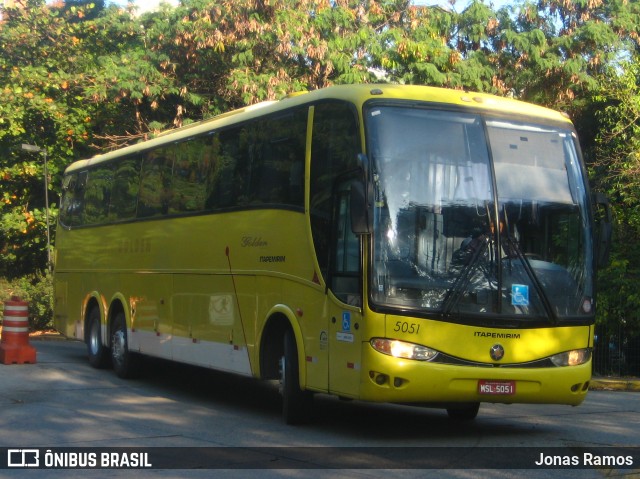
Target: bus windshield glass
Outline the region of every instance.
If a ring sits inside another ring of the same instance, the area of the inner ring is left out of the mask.
[[[470,113],[422,108],[413,105],[370,105],[365,113],[374,195],[374,224],[370,295],[374,307],[430,317],[436,314],[445,319],[482,323],[482,317],[512,323],[518,320],[556,323],[568,320],[592,318],[592,251],[586,186],[572,128],[554,123],[524,122]]]

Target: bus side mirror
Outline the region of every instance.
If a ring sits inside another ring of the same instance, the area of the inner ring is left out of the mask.
[[[372,225],[367,192],[367,189],[363,181],[356,180],[351,183],[350,194],[350,205],[351,227],[353,233],[357,235],[363,235],[371,233],[372,229]]]
[[[609,260],[612,238],[612,213],[610,204],[607,197],[601,193],[595,193],[594,198],[594,204],[596,212],[596,222],[597,228],[595,242],[597,267],[607,267]]]

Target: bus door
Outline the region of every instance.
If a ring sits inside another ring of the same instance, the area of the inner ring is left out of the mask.
[[[357,396],[359,392],[361,360],[362,314],[361,250],[359,237],[354,234],[351,229],[350,200],[350,190],[352,181],[344,181],[336,188],[334,198],[333,230],[330,252],[329,292],[327,296],[329,316],[329,388],[331,393],[347,396]]]

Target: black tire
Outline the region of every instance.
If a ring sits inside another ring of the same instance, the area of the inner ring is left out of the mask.
[[[103,369],[109,367],[111,364],[111,358],[109,348],[103,345],[102,341],[102,337],[100,315],[99,307],[93,307],[90,311],[88,317],[86,327],[85,341],[87,346],[88,359],[91,366],[98,369]]]
[[[473,403],[469,404],[466,404],[459,407],[446,409],[450,419],[458,421],[471,421],[475,419],[479,411],[480,403]]]
[[[114,370],[118,377],[125,379],[135,378],[139,376],[141,367],[141,358],[136,354],[129,351],[128,344],[128,340],[125,315],[121,312],[116,315],[113,321],[112,327],[111,344],[111,358]]]
[[[283,398],[283,418],[286,423],[291,425],[307,423],[311,420],[313,408],[313,395],[311,392],[302,390],[299,381],[299,368],[297,350],[295,338],[292,330],[288,329],[285,333],[284,338],[284,354],[281,360],[281,391]]]

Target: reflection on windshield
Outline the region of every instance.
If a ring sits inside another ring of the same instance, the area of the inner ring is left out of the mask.
[[[505,121],[487,121],[478,115],[380,105],[367,110],[369,149],[374,167],[375,199],[373,260],[371,297],[376,304],[400,309],[429,310],[452,315],[485,313],[556,320],[591,313],[592,280],[590,276],[591,247],[586,212],[586,196],[578,158],[571,133],[554,127],[528,125]]]

